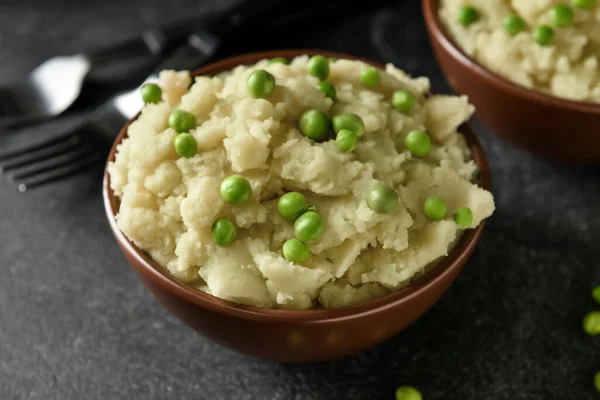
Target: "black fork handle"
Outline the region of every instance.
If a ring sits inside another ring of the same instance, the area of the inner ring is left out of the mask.
[[[216,15],[198,16],[160,28],[146,30],[139,36],[133,39],[114,46],[102,48],[84,55],[91,61],[93,68],[131,57],[156,56],[162,55],[171,51],[190,34],[200,28],[210,33],[220,41],[231,37],[252,24],[279,4],[283,0],[240,0],[232,7]]]

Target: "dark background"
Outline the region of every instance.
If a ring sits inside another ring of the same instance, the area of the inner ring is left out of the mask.
[[[211,399],[223,400],[266,399],[393,399],[395,386],[408,383],[420,388],[426,400],[443,399],[485,400],[546,399],[592,400],[600,397],[593,388],[592,375],[600,369],[600,339],[586,336],[580,327],[583,315],[595,308],[589,292],[600,280],[600,167],[576,166],[547,161],[514,149],[474,123],[490,158],[497,208],[474,255],[453,287],[430,312],[395,338],[367,352],[333,362],[302,365],[267,363],[232,352],[198,336],[156,304],[128,267],[107,228],[100,194],[101,166],[69,180],[21,195],[0,176],[0,399]],[[0,0],[0,83],[14,80],[49,56],[90,49],[128,38],[146,28],[227,6],[232,1],[162,0],[107,0],[99,2],[56,0]],[[436,91],[449,92],[430,51],[417,0],[388,2],[362,2],[351,16],[349,1],[332,14],[323,15],[320,5],[313,6],[314,16],[296,25],[285,24],[267,35],[269,19],[256,23],[256,32],[230,44],[218,57],[250,51],[289,47],[318,48],[346,52],[398,65],[412,74],[430,76]],[[17,131],[0,132],[0,150],[51,135],[69,126],[97,104],[109,87],[100,81],[88,86],[83,98],[68,115],[56,121]]]

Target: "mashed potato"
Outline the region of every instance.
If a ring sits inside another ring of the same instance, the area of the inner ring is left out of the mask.
[[[522,86],[559,97],[573,100],[591,102],[600,102],[600,72],[598,61],[600,54],[600,5],[595,5],[588,9],[573,8],[574,14],[573,23],[567,27],[554,26],[552,18],[552,8],[557,5],[570,4],[570,1],[556,0],[442,0],[439,12],[440,18],[455,41],[468,55],[490,70]],[[518,14],[527,22],[527,29],[511,37],[503,27],[503,19],[510,14]],[[457,16],[460,8],[469,5],[474,7],[480,12],[480,19],[466,28],[457,22]],[[542,46],[535,42],[533,34],[535,28],[540,25],[548,25],[554,29],[554,39],[551,45]]]
[[[471,182],[476,168],[463,136],[456,130],[474,111],[467,98],[428,94],[429,82],[426,78],[413,79],[391,65],[380,73],[380,83],[371,90],[359,83],[364,63],[341,59],[331,63],[328,80],[338,90],[335,103],[315,87],[319,80],[307,74],[307,56],[296,57],[289,66],[262,61],[252,66],[241,66],[213,77],[197,76],[187,92],[180,89],[192,83],[188,72],[165,71],[160,75],[164,102],[146,105],[118,148],[115,162],[109,165],[112,189],[121,200],[116,222],[125,235],[176,277],[217,297],[254,306],[289,309],[333,308],[360,303],[405,286],[432,263],[447,255],[461,233],[451,216],[457,208],[468,207],[473,211],[473,228],[494,211],[493,195]],[[300,264],[289,262],[282,254],[282,243],[294,237],[293,223],[284,221],[277,212],[277,198],[287,191],[300,191],[325,221],[325,235],[310,246],[310,260]],[[331,117],[343,112],[354,112],[363,118],[365,131],[355,152],[341,153],[334,140],[316,143],[299,133],[297,120],[306,109],[322,110]],[[196,117],[197,127],[190,131],[198,143],[198,153],[190,159],[177,157],[173,144],[176,132],[168,126],[168,116],[175,107],[187,110]],[[400,195],[400,205],[393,215],[377,214],[367,206],[365,198],[369,189],[379,181],[393,187]],[[220,198],[220,181],[233,173],[245,177],[252,185],[252,197],[245,205],[228,205]],[[269,99],[250,98],[246,85],[249,74],[256,69],[265,69],[275,76],[277,85]],[[404,137],[413,129],[427,130],[433,142],[430,154],[417,160],[404,147]],[[237,240],[222,248],[212,241],[211,225],[217,218],[227,216],[238,226]],[[433,195],[443,198],[448,204],[447,219],[432,222],[423,212],[424,199]],[[409,115],[396,111],[391,104],[391,94],[400,88],[413,92],[417,103]]]

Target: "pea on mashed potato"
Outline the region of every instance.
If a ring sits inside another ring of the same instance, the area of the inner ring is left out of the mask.
[[[217,297],[256,306],[289,309],[333,308],[360,303],[403,287],[435,261],[446,256],[463,231],[453,218],[455,210],[467,207],[472,211],[471,229],[494,212],[493,195],[471,182],[476,169],[463,136],[456,130],[475,111],[465,97],[429,95],[429,81],[425,78],[414,79],[391,65],[379,73],[377,84],[366,86],[360,80],[366,66],[363,62],[341,59],[330,62],[327,80],[335,88],[335,96],[325,96],[318,86],[319,78],[308,73],[308,56],[300,56],[288,64],[263,61],[251,66],[241,66],[213,77],[201,76],[192,80],[188,72],[165,71],[161,74],[162,102],[146,105],[118,148],[115,161],[109,165],[112,189],[122,202],[117,217],[118,226],[131,241],[178,278]],[[300,192],[325,223],[321,239],[307,244],[311,254],[306,261],[295,263],[284,258],[282,245],[294,237],[294,224],[280,216],[276,202],[285,192]],[[354,151],[341,151],[334,139],[317,142],[300,133],[298,121],[306,110],[317,110],[332,118],[343,113],[356,113],[365,125]],[[194,115],[195,127],[189,130],[197,144],[197,153],[189,158],[178,156],[172,143],[178,132],[169,127],[169,114],[178,108]],[[222,200],[219,184],[230,175],[242,176],[251,184],[251,197],[243,204],[231,204]],[[376,213],[365,201],[372,187],[383,184],[393,188],[399,196],[399,204],[391,214]],[[247,84],[249,75],[258,69],[270,72],[277,84],[267,98],[249,96]],[[211,236],[211,225],[219,218],[228,218],[236,225],[237,237],[227,246],[217,245]],[[426,131],[431,139],[431,150],[424,157],[415,157],[404,145],[406,136],[414,130]],[[447,204],[446,219],[434,220],[425,215],[424,202],[433,195]],[[414,106],[410,103],[410,112],[398,112],[399,105],[406,107],[407,92],[414,94]],[[393,105],[392,96],[402,90],[403,95]]]
[[[486,68],[522,86],[561,98],[589,102],[600,102],[600,70],[598,63],[600,56],[600,2],[567,0],[441,0],[439,15],[448,32],[465,53]],[[467,7],[477,11],[477,19],[466,24],[461,15]]]

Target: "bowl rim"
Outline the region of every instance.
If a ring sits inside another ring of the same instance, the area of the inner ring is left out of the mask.
[[[422,0],[422,6],[426,24],[429,29],[431,34],[452,57],[481,77],[516,96],[526,98],[529,100],[540,103],[546,106],[550,106],[582,112],[596,113],[600,113],[600,104],[566,99],[554,96],[518,85],[504,77],[489,70],[469,56],[455,43],[440,20],[438,11],[441,0]]]
[[[454,247],[444,259],[417,278],[404,288],[365,302],[350,306],[328,309],[298,310],[288,310],[265,308],[240,304],[219,298],[192,287],[174,277],[144,252],[136,247],[118,228],[115,217],[118,211],[119,201],[110,188],[109,162],[114,161],[117,147],[126,136],[129,125],[139,117],[139,113],[122,128],[112,146],[105,167],[102,191],[105,211],[112,232],[117,242],[129,260],[133,258],[139,267],[134,269],[171,294],[216,313],[237,317],[268,322],[285,321],[320,323],[355,318],[360,315],[377,313],[393,308],[418,296],[442,282],[457,269],[461,269],[473,250],[481,235],[486,221],[482,221],[477,228],[465,231]],[[233,68],[239,65],[248,65],[266,58],[281,57],[292,58],[297,56],[319,54],[329,57],[354,59],[363,61],[380,68],[384,66],[380,64],[363,58],[336,52],[308,49],[281,50],[251,53],[229,58],[209,64],[192,72],[193,77],[205,74],[213,75]],[[466,140],[479,171],[477,184],[487,190],[491,190],[491,175],[486,156],[479,140],[466,122],[459,129]]]

